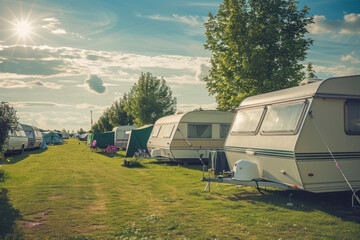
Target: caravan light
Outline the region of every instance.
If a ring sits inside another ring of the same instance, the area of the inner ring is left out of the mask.
[[[297,189],[297,186],[296,185],[292,185],[293,190],[294,189]]]

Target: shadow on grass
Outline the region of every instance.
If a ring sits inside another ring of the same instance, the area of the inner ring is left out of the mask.
[[[22,234],[21,230],[16,227],[15,219],[21,219],[21,215],[20,215],[18,210],[14,209],[12,206],[9,202],[9,200],[7,196],[8,192],[8,190],[3,188],[4,189],[0,189],[0,239],[22,239]]]
[[[106,151],[102,151],[97,150],[93,151],[93,152],[106,157],[111,158],[123,158],[126,156],[122,154],[117,152],[115,153],[107,153]]]
[[[178,163],[167,159],[158,159],[160,160],[153,159],[155,160],[147,163],[148,164],[154,164],[161,165],[174,166],[178,166]]]
[[[142,164],[144,163],[142,163],[138,160],[134,158],[130,159],[124,159],[122,160],[123,162],[122,166],[129,168],[145,168],[147,167]]]
[[[305,212],[320,211],[324,212],[342,219],[342,220],[360,223],[360,214],[355,212],[352,208],[351,202],[352,196],[352,192],[321,193],[313,193],[302,191],[273,190],[272,190],[262,190],[264,194],[261,194],[256,191],[245,191],[233,195],[226,198],[232,201],[244,200],[256,204],[262,203],[261,202],[279,207],[283,207],[297,211]],[[293,206],[286,206],[289,202],[293,203]]]
[[[37,154],[41,154],[43,152],[47,150],[48,149],[36,149],[32,150],[28,150],[21,154],[17,153],[12,153],[6,154],[5,158],[1,160],[0,159],[0,163],[7,164],[14,164],[21,161],[25,159],[31,155]]]

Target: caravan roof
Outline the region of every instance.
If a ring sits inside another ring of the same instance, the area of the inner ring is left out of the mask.
[[[331,78],[321,81],[291,88],[281,90],[259,95],[246,98],[240,105],[240,109],[241,108],[249,107],[259,105],[268,104],[294,99],[294,100],[307,97],[317,97],[338,98],[342,97],[351,98],[359,98],[359,93],[360,83],[358,79],[359,75],[357,76],[351,76],[343,77]]]

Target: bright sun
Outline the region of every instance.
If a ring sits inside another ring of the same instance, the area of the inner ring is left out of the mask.
[[[32,28],[30,23],[26,21],[20,21],[15,25],[15,29],[16,33],[19,37],[24,39],[28,37],[32,32]]]

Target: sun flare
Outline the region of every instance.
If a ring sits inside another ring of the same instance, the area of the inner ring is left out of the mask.
[[[30,23],[26,21],[19,21],[15,26],[15,31],[18,36],[23,39],[29,37],[29,36],[32,32],[32,27]]]

